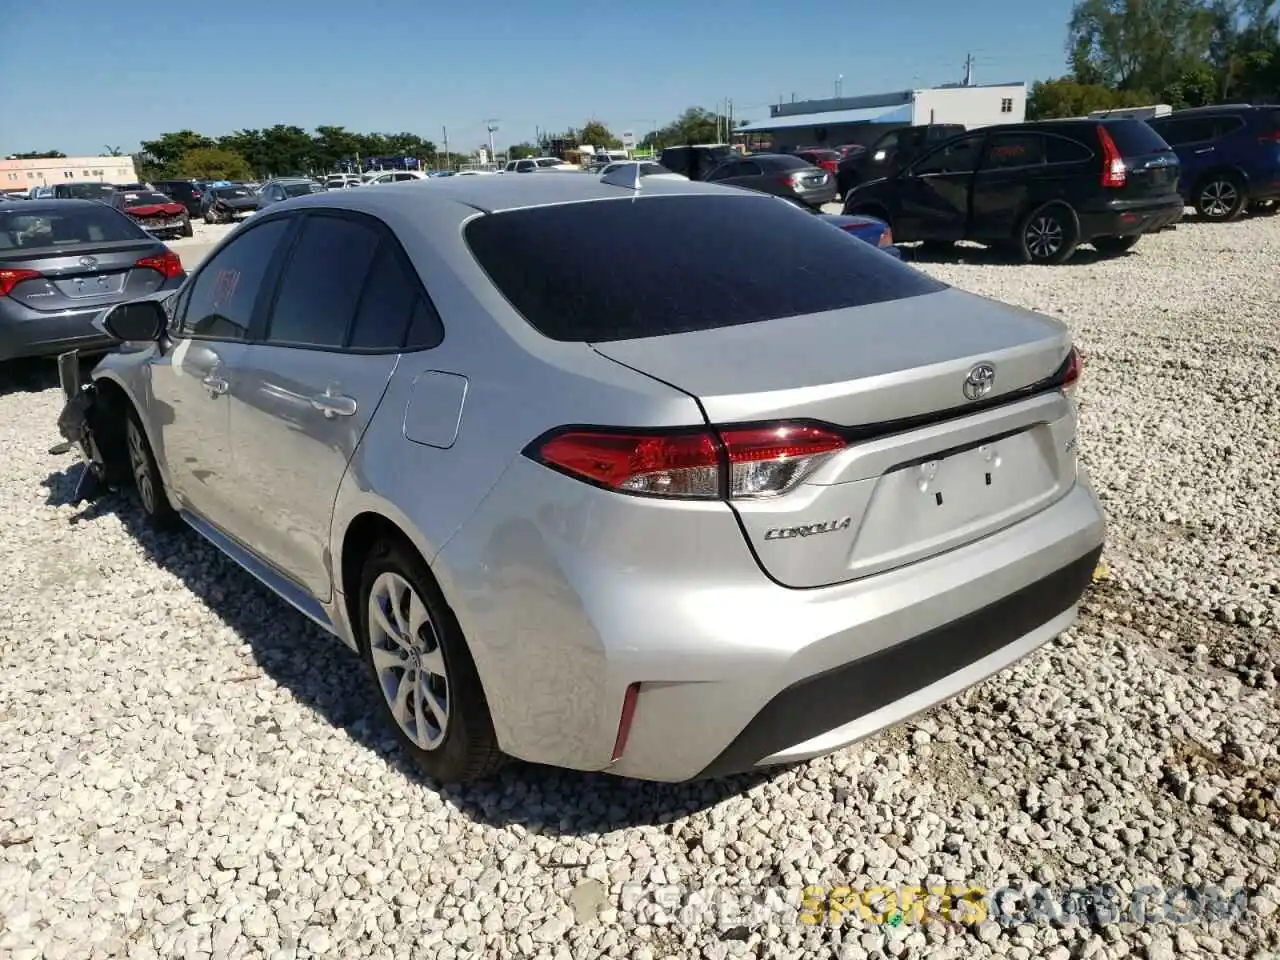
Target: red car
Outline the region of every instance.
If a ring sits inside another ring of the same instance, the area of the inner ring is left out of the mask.
[[[159,237],[190,237],[194,234],[186,206],[156,191],[123,191],[121,195],[123,202],[123,210],[150,234]]]

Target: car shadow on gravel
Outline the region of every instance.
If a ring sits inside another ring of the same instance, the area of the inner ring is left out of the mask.
[[[79,505],[69,523],[85,523],[114,513],[148,559],[183,582],[190,591],[249,646],[258,668],[329,724],[384,759],[406,777],[432,790],[472,819],[495,826],[519,824],[532,832],[569,835],[592,834],[641,825],[665,825],[668,832],[677,833],[678,821],[784,774],[789,768],[681,784],[661,784],[566,770],[513,761],[488,781],[465,785],[442,785],[427,779],[404,755],[375,706],[376,693],[360,658],[342,643],[315,626],[192,531],[157,532],[150,527],[131,496],[109,493]],[[50,474],[43,483],[49,506],[71,505],[83,466],[77,462]],[[254,673],[226,681],[257,679]],[[294,618],[290,625],[281,627],[282,618]]]
[[[0,362],[0,397],[20,393],[38,393],[59,387],[58,367],[55,358],[31,358]],[[93,355],[81,359],[81,378],[87,380],[89,371],[101,360],[101,355]]]
[[[952,264],[957,265],[1026,267],[1027,266],[1006,250],[965,243],[949,249],[907,244],[898,245],[904,262],[915,264]],[[1104,256],[1089,246],[1080,246],[1066,262],[1047,269],[1087,266],[1108,260],[1118,260],[1141,254],[1141,242],[1136,249],[1119,254]]]

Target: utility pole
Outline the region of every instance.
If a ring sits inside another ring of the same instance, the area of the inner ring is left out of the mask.
[[[495,154],[494,143],[494,133],[498,128],[496,119],[488,119],[486,123],[488,135],[490,162],[495,162],[493,158]]]
[[[728,109],[728,114],[729,134],[728,141],[731,146],[733,142],[734,122],[733,100],[730,97],[727,101]]]
[[[971,53],[966,56],[964,73],[963,86],[967,87],[972,85],[972,77],[973,57]]]
[[[444,145],[445,169],[451,169],[451,166],[449,154],[449,143],[447,131],[447,126],[442,126],[443,141]]]
[[[841,73],[837,78],[835,84],[835,97],[837,100],[841,98],[842,94],[842,88],[843,76]]]

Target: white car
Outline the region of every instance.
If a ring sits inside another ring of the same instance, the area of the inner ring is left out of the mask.
[[[503,172],[508,173],[527,173],[552,171],[557,172],[581,172],[581,166],[553,157],[536,157],[509,161],[506,165]]]
[[[382,172],[371,175],[366,175],[365,185],[375,185],[398,182],[427,179],[427,173],[413,170],[395,170]]]

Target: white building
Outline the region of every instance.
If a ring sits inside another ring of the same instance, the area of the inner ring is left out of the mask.
[[[59,183],[82,181],[94,181],[123,184],[138,182],[132,156],[71,157],[31,159],[0,159],[0,192],[27,190],[36,186],[49,186]]]
[[[1025,82],[994,84],[950,85],[855,97],[846,97],[785,103],[770,107],[769,119],[748,123],[734,133],[772,134],[776,150],[800,146],[831,146],[854,143],[868,145],[887,130],[903,126],[936,123],[961,124],[969,129],[993,124],[1025,121],[1027,91]]]

